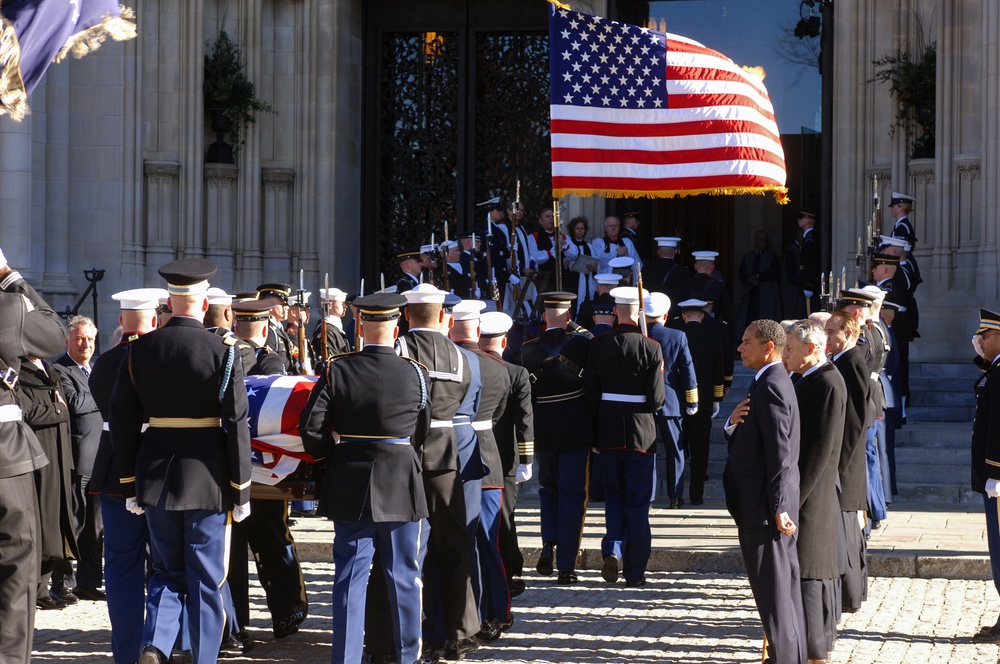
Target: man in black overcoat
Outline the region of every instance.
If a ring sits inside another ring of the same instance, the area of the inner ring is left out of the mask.
[[[759,320],[746,327],[739,350],[744,366],[756,372],[746,398],[734,410],[726,426],[730,449],[723,477],[727,507],[738,527],[738,535],[751,588],[765,632],[768,661],[779,664],[800,664],[805,661],[806,636],[803,613],[799,563],[796,546],[799,516],[800,482],[798,463],[800,439],[798,406],[793,386],[780,360],[787,336],[780,325],[772,320]]]
[[[837,495],[838,469],[846,404],[846,387],[838,371],[825,357],[826,333],[822,326],[812,321],[797,321],[788,331],[783,359],[785,367],[791,372],[800,413],[807,414],[800,423],[801,440],[799,458],[800,486],[800,507],[797,549],[801,571],[801,582],[807,642],[807,657],[811,660],[826,660],[836,636],[836,611],[840,563],[838,553],[840,510]]]

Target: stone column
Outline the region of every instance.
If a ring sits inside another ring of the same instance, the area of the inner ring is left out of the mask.
[[[202,90],[204,75],[204,0],[192,0],[178,4],[181,30],[177,46],[179,50],[180,100],[180,115],[178,119],[179,139],[178,151],[181,163],[184,167],[182,173],[178,211],[180,227],[176,240],[179,257],[204,257],[205,222],[203,215],[203,167],[206,147],[205,140],[206,113],[204,107]]]
[[[175,161],[165,161],[145,160],[144,165],[145,189],[145,254],[146,252],[144,282],[148,284],[157,284],[162,281],[157,272],[159,266],[174,259],[177,255],[175,251],[178,230],[179,184],[180,165]]]
[[[0,247],[13,267],[17,268],[25,279],[31,282],[35,282],[31,256],[31,238],[32,142],[32,116],[28,115],[21,123],[16,123],[5,115],[0,117],[0,211]]]
[[[962,160],[956,159],[957,180],[954,186],[955,193],[952,202],[954,213],[954,236],[957,247],[955,253],[953,286],[957,291],[967,293],[974,292],[979,275],[977,266],[980,250],[978,233],[981,226],[982,192],[983,188],[979,158],[969,158]]]
[[[233,249],[238,218],[236,213],[237,201],[238,168],[232,164],[204,164],[205,191],[206,257],[218,266],[218,274],[214,279],[222,288],[235,288],[234,276],[235,260]],[[255,285],[238,290],[247,290]]]
[[[1000,282],[998,275],[997,220],[1000,216],[1000,126],[996,119],[1000,116],[1000,0],[982,0],[982,43],[980,64],[982,72],[982,111],[983,135],[982,150],[983,211],[978,240],[979,248],[978,270],[980,277],[977,281],[976,293],[980,302],[994,302],[1000,298]]]
[[[290,220],[292,219],[293,186],[295,181],[295,173],[292,169],[270,168],[261,168],[262,200],[262,215],[263,239],[262,243],[263,271],[262,276],[264,280],[288,281],[292,273],[292,266],[289,259],[291,253],[289,245],[292,235]]]
[[[36,120],[45,127],[44,162],[45,193],[43,213],[45,221],[41,239],[44,245],[45,261],[41,288],[50,298],[50,305],[57,306],[73,298],[51,298],[55,295],[74,296],[79,292],[72,282],[69,267],[69,207],[70,181],[69,128],[70,92],[68,84],[70,67],[49,67],[45,78],[32,100]]]

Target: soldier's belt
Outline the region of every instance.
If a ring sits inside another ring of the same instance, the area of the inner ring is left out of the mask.
[[[875,372],[871,372],[870,377],[871,379],[876,381],[879,380],[879,374]]]
[[[149,417],[149,426],[155,428],[171,428],[175,429],[198,428],[215,428],[223,426],[221,418],[216,417],[194,418],[154,417]]]
[[[20,407],[15,404],[7,404],[0,407],[0,422],[8,422],[23,421],[23,413]]]
[[[110,432],[110,427],[108,422],[103,422],[102,426],[102,430],[105,431]],[[143,423],[141,429],[142,432],[144,432],[148,429],[149,425],[148,423]]]
[[[645,403],[648,398],[644,395],[639,395],[615,393],[606,393],[602,393],[602,400],[607,401],[631,403]]]
[[[432,419],[429,427],[433,429],[438,428],[453,428],[455,423],[451,420],[434,420]]]
[[[367,436],[362,436],[342,435],[340,439],[340,443],[377,443],[400,444],[410,444],[410,437],[389,437]]]
[[[571,400],[578,398],[583,396],[583,390],[580,389],[573,392],[555,395],[539,396],[535,397],[535,402],[539,404],[547,404]]]
[[[460,426],[465,426],[472,425],[471,417],[464,415],[459,415],[454,418],[453,422],[453,426],[457,427]]]
[[[492,420],[486,420],[484,421],[476,421],[472,422],[472,428],[477,431],[492,430],[493,426],[492,424]]]

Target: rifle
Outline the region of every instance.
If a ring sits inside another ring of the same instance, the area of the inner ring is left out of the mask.
[[[469,279],[470,277],[471,294],[474,299],[479,299],[481,295],[480,289],[477,280],[475,268],[476,260],[476,239],[474,231],[472,237],[472,246],[470,252],[470,259],[469,264],[470,270]]]
[[[643,336],[648,336],[648,328],[645,313],[645,303],[643,295],[643,289],[642,276],[637,263],[633,263],[633,269],[636,276],[639,300],[639,306],[638,319],[640,331]]]
[[[489,295],[491,300],[499,302],[499,291],[496,279],[495,270],[492,263],[492,251],[493,223],[489,216],[491,212],[487,212],[487,235],[486,252],[487,266],[489,278]],[[503,308],[498,306],[498,310]]]
[[[562,291],[562,246],[559,199],[553,201],[554,244],[556,291]]]
[[[520,270],[518,264],[518,252],[517,215],[520,210],[520,182],[518,178],[516,182],[516,193],[513,208],[511,215],[511,240],[510,273],[518,278],[518,282],[513,285],[513,295],[515,300],[520,300],[520,293],[521,289],[520,278]]]
[[[325,272],[324,279],[324,286],[321,292],[321,296],[320,301],[321,305],[320,309],[321,313],[321,335],[322,339],[321,352],[321,358],[324,365],[328,364],[330,356],[328,341],[328,327],[327,318],[329,302],[326,297],[329,292],[329,275]]]
[[[308,350],[306,336],[305,322],[303,319],[303,313],[308,310],[308,304],[305,299],[304,280],[304,270],[300,269],[300,284],[297,293],[297,305],[299,310],[297,316],[297,329],[298,355],[296,361],[300,375],[309,375],[313,373],[311,365],[308,356]]]
[[[362,350],[364,346],[364,342],[361,329],[360,310],[355,304],[354,309],[355,327],[354,331],[355,341],[354,349],[356,352]],[[360,289],[358,297],[360,298],[364,297],[365,292],[364,283],[364,279],[362,276],[360,283]]]

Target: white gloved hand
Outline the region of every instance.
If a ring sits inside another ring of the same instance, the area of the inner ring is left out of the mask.
[[[813,291],[805,290],[803,290],[803,293],[806,298],[812,298],[814,294]]]
[[[993,498],[1000,496],[1000,480],[990,478],[986,480],[985,487],[985,491],[988,497]]]
[[[140,516],[144,514],[144,509],[138,505],[136,498],[127,498],[125,505],[127,510],[132,513]]]
[[[696,405],[691,405],[693,406],[688,406],[685,411],[688,416],[692,416],[696,414],[698,411],[698,406]]]
[[[251,512],[251,507],[249,502],[239,505],[234,506],[232,512],[234,522],[239,523],[249,516]]]
[[[531,479],[533,472],[532,466],[527,464],[519,464],[516,470],[515,481],[516,485],[522,483]]]
[[[983,359],[987,359],[985,356],[985,352],[981,344],[981,339],[978,335],[974,335],[971,340],[971,342],[977,355]]]
[[[718,415],[720,411],[720,406],[721,406],[720,402],[714,402],[713,405],[712,415],[712,419],[713,419],[718,416]]]
[[[8,263],[6,258],[1,248],[0,251],[0,270],[7,266]]]
[[[511,273],[509,276],[509,281],[511,284],[516,285],[520,284],[520,278],[518,275]]]

